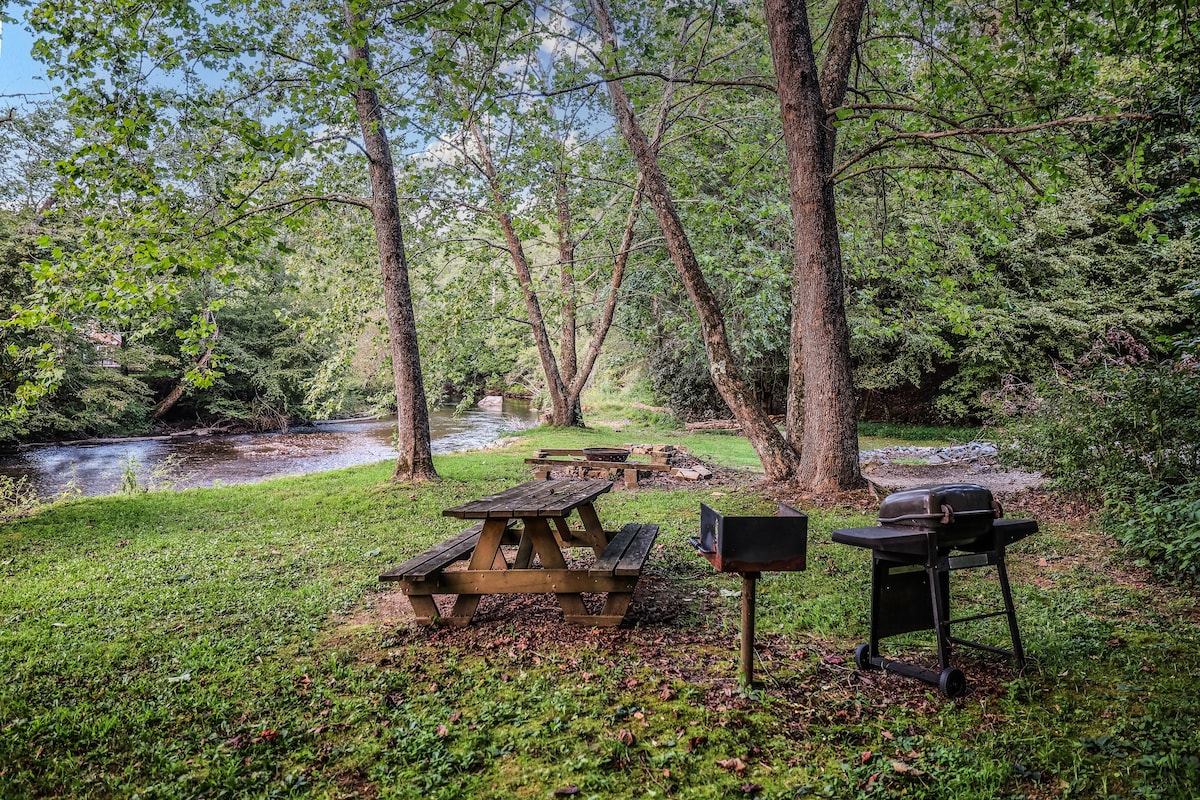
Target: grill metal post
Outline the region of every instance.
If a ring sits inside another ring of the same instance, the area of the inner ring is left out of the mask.
[[[749,688],[753,687],[753,670],[756,604],[756,581],[759,576],[758,572],[742,572],[741,641],[741,662],[742,682],[745,687]]]

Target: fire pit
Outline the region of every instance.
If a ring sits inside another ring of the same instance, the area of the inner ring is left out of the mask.
[[[856,649],[855,660],[859,670],[878,668],[936,684],[947,697],[961,696],[967,689],[964,673],[950,664],[952,644],[1011,656],[1021,670],[1026,664],[1005,565],[1005,547],[1039,530],[1035,520],[1002,519],[1002,509],[986,488],[972,484],[949,484],[891,494],[881,503],[878,527],[834,530],[833,541],[873,550],[870,639]],[[951,619],[950,574],[956,570],[995,566],[1003,602],[1003,609]],[[935,635],[941,672],[881,656],[879,642],[881,638],[930,629]],[[1005,649],[951,636],[951,625],[1002,616],[1006,618],[1013,649]]]
[[[630,450],[622,448],[598,447],[588,447],[582,449],[583,454],[588,460],[610,462],[624,462],[629,458]]]
[[[779,502],[776,516],[725,516],[701,503],[700,536],[689,541],[718,571],[742,574],[741,670],[743,683],[747,686],[753,685],[753,653],[755,630],[756,581],[762,571],[798,571],[806,568],[807,520],[806,514]]]

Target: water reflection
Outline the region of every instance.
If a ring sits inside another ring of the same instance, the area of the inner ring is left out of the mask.
[[[184,488],[254,482],[278,476],[304,474],[393,459],[395,422],[387,420],[329,422],[281,433],[159,439],[98,444],[36,447],[11,456],[0,456],[0,474],[28,478],[43,499],[55,497],[66,491],[94,496],[119,492],[129,471],[141,486]],[[456,415],[446,408],[431,412],[431,435],[434,454],[479,447],[507,433],[535,425],[538,415],[524,402],[506,400],[501,408],[473,408]]]

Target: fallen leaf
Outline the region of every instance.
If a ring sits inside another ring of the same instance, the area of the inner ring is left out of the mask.
[[[448,735],[448,727],[444,724],[440,724],[436,726],[435,731],[436,735],[440,738]]]
[[[881,730],[881,736],[882,738],[889,741],[893,741],[896,737],[891,732],[886,730]]]
[[[892,761],[891,764],[893,771],[900,774],[907,774],[915,776],[923,776],[925,773],[918,768],[901,761]]]
[[[462,717],[461,712],[455,711],[449,718],[448,722],[451,724],[457,723]]]
[[[553,796],[558,797],[563,797],[572,796],[576,794],[580,791],[579,787],[572,785],[553,790]]]
[[[861,754],[860,759],[862,764],[869,762],[874,755],[872,751],[866,751]]]
[[[762,790],[762,786],[755,783],[746,783],[741,786],[741,790],[746,794],[751,796],[756,794]]]
[[[729,771],[735,772],[740,775],[745,773],[747,766],[740,758],[734,757],[735,758],[717,760],[717,765]]]
[[[622,729],[618,731],[616,739],[627,746],[632,746],[635,741],[634,735],[627,729]]]
[[[677,694],[670,686],[664,686],[659,694],[660,699],[667,701],[675,698]]]

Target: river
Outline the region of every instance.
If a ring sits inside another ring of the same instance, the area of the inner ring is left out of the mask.
[[[121,492],[123,483],[134,477],[138,486],[149,488],[184,488],[255,482],[275,477],[319,472],[397,458],[394,447],[395,421],[387,420],[330,421],[288,431],[237,435],[179,436],[164,439],[118,440],[94,444],[37,445],[9,455],[0,455],[0,474],[27,478],[43,501],[67,494],[102,495]],[[506,434],[537,424],[538,414],[527,402],[505,400],[501,408],[472,408],[456,414],[450,409],[438,409],[430,413],[432,447],[435,455],[479,447]]]

